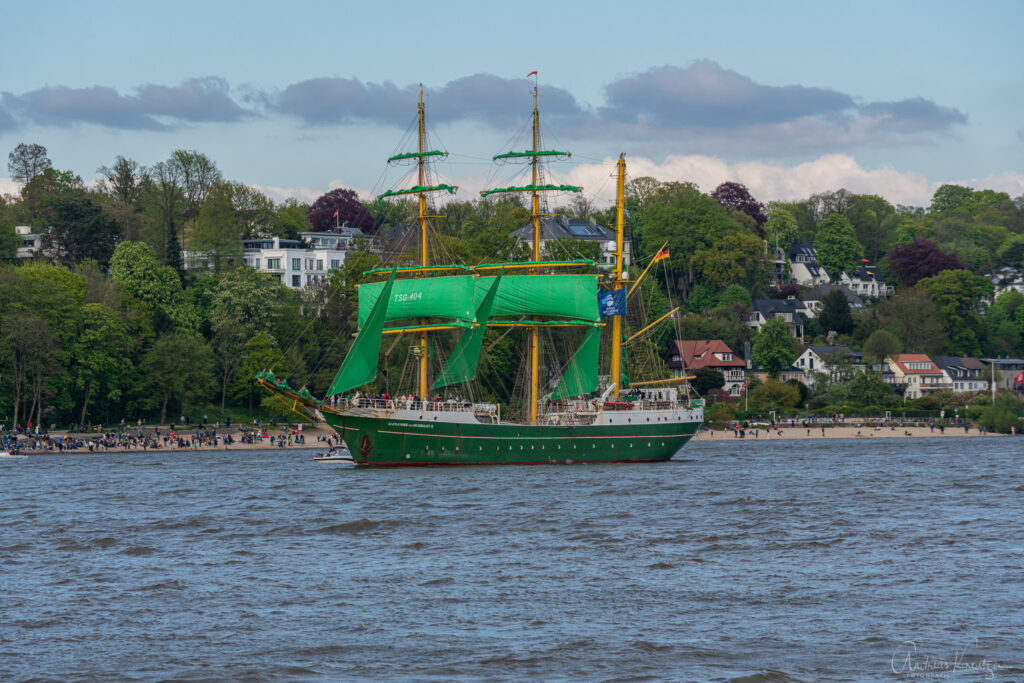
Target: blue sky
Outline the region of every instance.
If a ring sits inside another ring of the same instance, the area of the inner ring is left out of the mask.
[[[292,194],[306,201],[333,187],[352,187],[365,196],[403,183],[401,171],[387,171],[384,160],[397,151],[415,115],[417,83],[426,87],[433,143],[451,154],[437,169],[443,180],[461,185],[466,199],[487,184],[509,180],[507,169],[494,170],[488,158],[509,148],[529,121],[531,83],[524,75],[538,69],[546,146],[573,150],[573,160],[552,168],[557,179],[582,184],[595,200],[608,198],[611,160],[626,151],[631,174],[695,182],[708,192],[725,179],[744,182],[759,199],[796,199],[838,188],[881,194],[895,203],[926,205],[937,184],[955,182],[1024,195],[1024,48],[1019,38],[1024,2],[731,2],[475,2],[251,2],[91,2],[10,3],[0,29],[0,151],[8,152],[21,141],[44,144],[54,165],[93,180],[96,168],[122,155],[147,165],[166,159],[174,148],[195,149],[211,157],[228,178],[262,188],[278,201]],[[16,189],[0,167],[0,193]]]

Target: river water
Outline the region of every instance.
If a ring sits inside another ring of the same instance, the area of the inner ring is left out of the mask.
[[[370,470],[312,462],[312,450],[42,456],[0,463],[0,679],[123,680],[203,679],[288,680],[638,680],[761,681],[1024,680],[1024,477],[1021,439],[938,439],[692,443],[667,464]]]

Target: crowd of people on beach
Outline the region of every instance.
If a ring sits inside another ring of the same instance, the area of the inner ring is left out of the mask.
[[[175,450],[214,450],[223,449],[239,444],[280,448],[305,445],[307,439],[299,426],[280,427],[278,433],[272,433],[273,427],[255,426],[241,426],[229,431],[222,424],[212,428],[201,424],[187,431],[176,426],[147,428],[140,426],[127,429],[123,420],[115,432],[91,433],[52,433],[27,428],[7,429],[0,424],[0,450],[12,453],[80,453]],[[332,438],[317,434],[317,441],[329,442]]]

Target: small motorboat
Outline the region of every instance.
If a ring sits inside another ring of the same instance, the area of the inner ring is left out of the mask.
[[[353,462],[352,456],[349,450],[344,447],[339,448],[331,447],[328,451],[316,453],[313,458],[317,462]]]
[[[12,453],[8,451],[0,451],[0,459],[27,459],[28,456],[23,454]],[[349,460],[351,460],[351,456],[349,453]]]

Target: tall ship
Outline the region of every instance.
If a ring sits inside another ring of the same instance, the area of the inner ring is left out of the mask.
[[[580,187],[549,182],[543,164],[569,154],[541,147],[538,89],[534,84],[531,149],[495,155],[494,162],[526,164],[529,182],[482,191],[482,197],[512,193],[530,198],[532,231],[531,258],[525,261],[471,265],[431,263],[428,235],[432,216],[427,199],[438,193],[454,194],[456,186],[431,183],[430,161],[446,153],[427,149],[422,89],[418,109],[418,150],[390,157],[389,163],[413,163],[416,168],[415,186],[389,191],[377,198],[415,197],[418,203],[418,263],[370,270],[358,290],[358,332],[325,397],[319,400],[304,388],[297,391],[268,370],[257,375],[257,381],[299,413],[331,426],[351,451],[354,464],[364,466],[424,466],[659,462],[668,460],[694,436],[703,422],[703,400],[692,395],[686,377],[629,382],[623,370],[624,346],[671,316],[673,310],[626,336],[626,303],[644,275],[631,283],[624,267],[624,194],[626,170],[624,155],[617,161],[614,263],[602,264],[586,259],[542,259],[542,197],[547,193],[581,192]],[[516,335],[523,352],[522,398],[514,406],[468,398],[482,358],[496,342],[484,347],[487,330]],[[405,337],[416,375],[410,392],[396,395],[372,391],[385,340],[390,348]],[[567,359],[555,358],[551,334],[569,342]],[[605,350],[607,375],[600,375]]]

